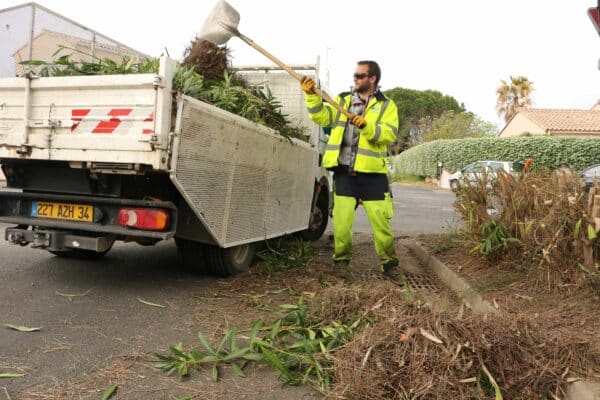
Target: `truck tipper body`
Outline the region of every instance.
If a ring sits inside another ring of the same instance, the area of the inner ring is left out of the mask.
[[[267,85],[281,102],[283,111],[295,124],[304,126],[310,141],[289,139],[266,127],[172,90],[174,61],[162,56],[158,74],[51,77],[26,76],[0,79],[0,161],[7,185],[0,192],[0,222],[14,224],[5,231],[5,237],[10,243],[35,247],[66,256],[98,257],[109,251],[115,241],[135,241],[146,246],[174,237],[185,264],[189,269],[226,276],[248,267],[253,255],[254,243],[296,232],[309,239],[316,239],[322,234],[327,223],[330,190],[326,172],[320,166],[319,144],[323,130],[309,122],[304,107],[303,94],[292,78],[276,71],[255,69],[248,72],[248,82]],[[307,68],[306,75],[316,74],[316,68]]]

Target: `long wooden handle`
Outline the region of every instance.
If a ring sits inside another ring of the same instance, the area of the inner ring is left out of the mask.
[[[265,56],[287,72],[297,80],[301,83],[303,76],[301,75],[257,44],[251,39],[236,30],[234,34],[242,40]],[[329,95],[320,89],[315,86],[314,91],[317,95],[330,104],[340,112],[349,118],[352,118],[354,115],[344,108],[339,104],[332,99]]]

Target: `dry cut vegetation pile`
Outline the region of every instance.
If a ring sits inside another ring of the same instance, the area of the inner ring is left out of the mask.
[[[337,398],[360,399],[451,399],[485,398],[528,399],[564,398],[562,392],[567,381],[575,377],[591,376],[600,372],[600,353],[592,348],[585,340],[574,335],[560,336],[545,328],[544,324],[535,324],[525,319],[499,315],[486,317],[462,314],[434,313],[419,302],[408,300],[405,292],[391,284],[379,284],[373,287],[330,288],[322,292],[316,314],[325,319],[349,320],[367,313],[373,322],[333,354],[334,386],[331,393]]]

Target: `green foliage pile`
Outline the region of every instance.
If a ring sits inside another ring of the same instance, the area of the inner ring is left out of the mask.
[[[237,329],[233,327],[224,334],[218,345],[212,345],[200,331],[197,336],[202,346],[185,350],[181,342],[170,347],[170,354],[154,353],[159,362],[155,365],[169,375],[176,373],[180,377],[188,376],[191,370],[209,369],[212,380],[217,381],[221,376],[219,369],[227,366],[238,376],[245,377],[244,368],[251,362],[263,363],[272,367],[286,384],[295,385],[308,383],[321,390],[326,390],[332,383],[332,359],[329,353],[349,341],[360,325],[364,325],[363,319],[358,319],[350,325],[334,321],[330,323],[314,322],[309,319],[307,313],[310,308],[301,296],[296,304],[283,304],[279,307],[286,314],[271,324],[265,324],[261,318],[253,323],[246,343],[240,344]]]
[[[523,161],[532,157],[534,168],[543,168],[554,169],[564,166],[577,170],[581,170],[590,165],[600,162],[600,139],[560,138],[545,136],[528,136],[511,138],[488,138],[445,140],[439,140],[422,144],[405,151],[395,158],[394,163],[396,170],[402,173],[423,176],[435,176],[438,162],[442,162],[444,169],[453,172],[473,162],[483,160]]]
[[[257,253],[257,257],[260,261],[266,274],[270,277],[276,275],[285,270],[302,267],[306,267],[311,260],[313,252],[310,242],[297,238],[292,244],[284,239],[286,238],[280,238],[269,244],[271,241],[264,241],[267,247]]]
[[[227,51],[205,43],[201,46],[192,46],[189,50],[185,65],[177,64],[173,80],[173,90],[211,104],[260,124],[265,125],[277,131],[286,138],[294,137],[303,140],[307,140],[301,128],[290,125],[286,115],[281,112],[282,105],[272,94],[269,89],[263,90],[258,87],[246,85],[243,80],[232,74],[225,68],[223,59],[228,55]],[[64,76],[99,75],[157,73],[159,68],[159,59],[145,58],[136,62],[132,57],[124,57],[119,62],[111,59],[94,57],[91,61],[82,61],[80,55],[76,56],[78,50],[60,46],[53,56],[65,51],[71,51],[51,61],[34,60],[21,63],[31,67],[41,77]],[[205,62],[204,66],[193,65],[194,62]],[[211,57],[215,58],[214,64],[210,64]],[[206,72],[205,77],[196,71]]]

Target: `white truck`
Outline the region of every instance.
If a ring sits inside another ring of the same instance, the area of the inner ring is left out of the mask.
[[[172,92],[173,60],[161,57],[159,74],[52,77],[40,78],[31,76],[0,79],[0,162],[7,186],[0,190],[0,222],[15,224],[5,230],[5,239],[13,244],[44,249],[60,256],[98,257],[107,253],[116,241],[133,241],[150,246],[161,240],[174,238],[182,258],[182,264],[190,270],[226,276],[247,268],[252,262],[256,242],[296,232],[308,239],[318,239],[327,225],[330,196],[328,175],[320,165],[319,145],[323,131],[308,121],[301,91],[296,81],[286,74],[268,69],[246,72],[250,82],[267,84],[283,106],[282,110],[295,123],[304,125],[310,135],[309,142],[286,139],[273,130],[190,97]],[[303,72],[315,76],[316,68]]]

